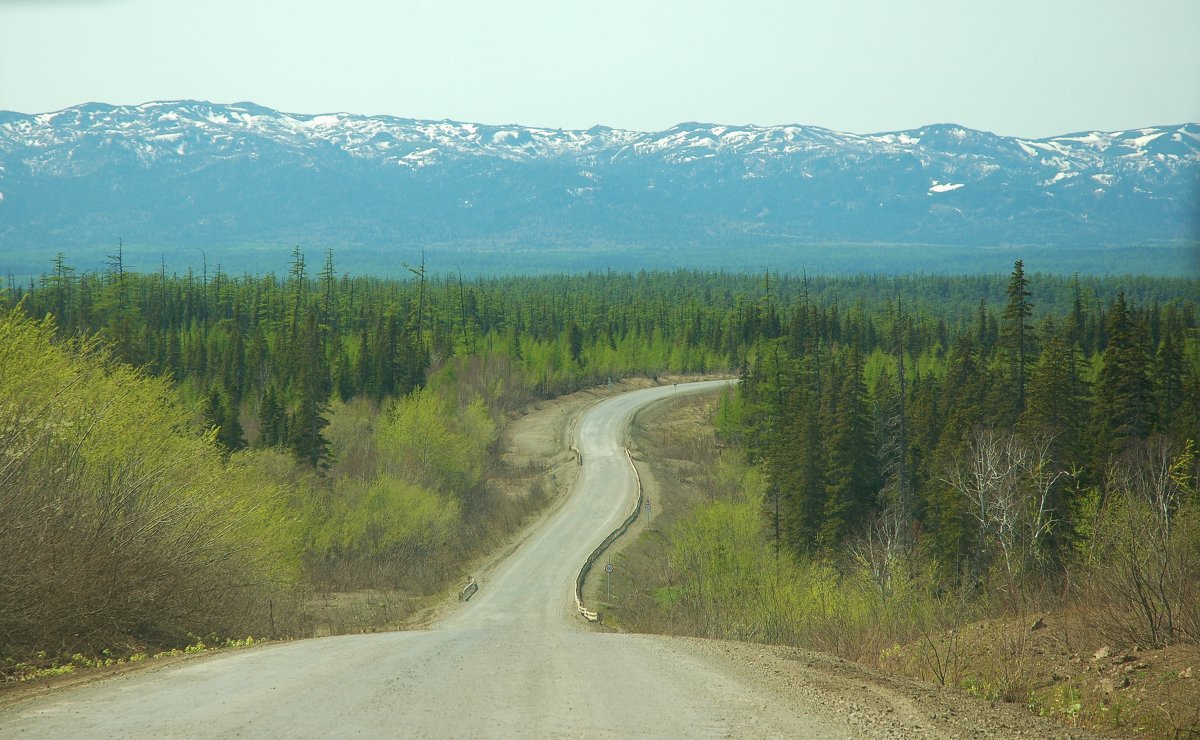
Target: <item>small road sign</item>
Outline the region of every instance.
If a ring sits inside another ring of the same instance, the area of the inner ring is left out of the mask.
[[[613,565],[610,563],[605,565],[605,572],[608,573],[612,573],[613,571]]]

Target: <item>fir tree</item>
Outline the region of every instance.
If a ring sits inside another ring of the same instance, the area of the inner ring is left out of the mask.
[[[867,393],[861,357],[855,348],[846,350],[839,384],[836,390],[837,402],[828,442],[825,488],[826,496],[820,539],[825,547],[835,547],[864,524],[878,491],[878,477],[871,430],[871,420],[867,405]]]
[[[1174,332],[1167,330],[1158,348],[1153,373],[1158,429],[1166,433],[1182,435],[1190,433],[1194,436],[1197,432],[1194,426],[1189,430],[1179,423],[1184,415],[1185,396],[1184,382],[1185,374],[1183,357]]]
[[[1094,412],[1095,438],[1095,464],[1097,470],[1102,470],[1112,456],[1121,451],[1129,441],[1147,438],[1155,422],[1153,388],[1149,372],[1149,360],[1122,291],[1117,296],[1109,313],[1106,329],[1108,343],[1103,356],[1104,364],[1097,381]]]
[[[290,445],[297,458],[314,467],[323,467],[328,461],[328,443],[322,431],[328,424],[325,414],[330,394],[329,375],[324,366],[324,357],[320,344],[320,332],[316,306],[309,308],[301,335],[301,363],[296,383],[296,409],[289,421]]]
[[[1029,360],[1034,355],[1033,336],[1029,323],[1033,305],[1029,300],[1028,281],[1025,277],[1022,260],[1017,260],[1007,288],[1008,302],[1002,315],[999,342],[1001,354],[1001,382],[995,386],[999,393],[999,403],[995,405],[999,412],[1000,425],[1010,426],[1025,409],[1028,378],[1032,364]]]
[[[243,430],[240,422],[238,409],[230,403],[229,394],[221,392],[215,385],[209,393],[206,405],[205,416],[207,423],[212,427],[217,428],[217,441],[228,451],[236,451],[245,447]]]
[[[779,493],[780,505],[779,527],[782,540],[791,551],[798,554],[806,553],[817,544],[817,537],[824,520],[823,458],[817,405],[811,391],[801,385],[792,389],[787,398],[781,428],[768,461],[768,477]]]
[[[580,366],[584,364],[583,351],[584,337],[581,327],[573,320],[569,327],[567,341],[570,360]]]
[[[260,427],[257,445],[261,447],[269,447],[285,444],[288,440],[286,411],[280,403],[274,384],[268,384],[264,392],[259,414],[260,418]]]
[[[1026,407],[1019,424],[1023,432],[1052,437],[1051,451],[1057,461],[1067,464],[1079,464],[1083,462],[1083,432],[1088,417],[1087,386],[1084,378],[1083,357],[1070,335],[1071,330],[1069,324],[1064,330],[1054,333],[1047,341],[1038,361],[1031,374]]]

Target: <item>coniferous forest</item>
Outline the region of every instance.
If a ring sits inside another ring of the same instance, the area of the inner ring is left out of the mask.
[[[742,366],[740,393],[723,407],[718,422],[728,436],[743,443],[747,459],[762,476],[760,509],[771,545],[801,565],[817,565],[854,578],[856,599],[837,599],[844,625],[868,617],[894,621],[892,635],[917,635],[913,612],[940,601],[980,616],[1039,609],[1066,597],[1081,599],[1108,638],[1153,647],[1200,640],[1200,467],[1194,444],[1200,425],[1200,382],[1194,292],[1135,297],[1129,283],[1101,296],[1077,277],[1040,287],[1018,260],[994,303],[981,299],[973,319],[960,314],[955,322],[919,306],[921,290],[893,291],[891,301],[860,320],[829,321],[830,307],[803,300],[761,335],[753,360]]]
[[[0,602],[16,606],[0,615],[0,656],[9,662],[43,651],[67,655],[122,646],[187,644],[199,635],[301,634],[292,606],[308,592],[373,587],[429,591],[457,574],[456,566],[543,501],[511,502],[486,486],[489,452],[508,413],[531,402],[630,375],[724,374],[741,379],[715,420],[721,433],[763,477],[755,530],[780,558],[868,569],[882,592],[921,577],[931,593],[1064,591],[1073,573],[1111,569],[1107,599],[1138,611],[1149,641],[1200,640],[1200,498],[1194,442],[1200,423],[1200,285],[1193,279],[1030,274],[1019,261],[1010,275],[837,277],[689,272],[490,277],[427,274],[422,264],[402,280],[340,274],[332,252],[312,266],[298,249],[283,276],[127,271],[119,252],[104,273],[77,273],[61,254],[38,280],[6,286],[0,305]]]

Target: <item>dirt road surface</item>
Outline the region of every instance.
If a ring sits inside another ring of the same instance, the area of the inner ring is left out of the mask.
[[[598,632],[576,614],[572,592],[577,571],[591,550],[624,518],[638,494],[622,445],[631,419],[638,408],[676,393],[710,392],[723,381],[644,389],[616,396],[591,407],[579,420],[575,434],[583,462],[570,497],[505,560],[481,580],[478,595],[425,630],[324,638],[271,645],[127,673],[22,699],[0,710],[0,737],[807,737],[1044,737],[1062,731],[999,707],[962,706],[954,698],[925,686],[875,676],[831,658],[801,651],[725,642]]]

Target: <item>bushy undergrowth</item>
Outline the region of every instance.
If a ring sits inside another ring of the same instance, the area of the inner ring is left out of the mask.
[[[26,664],[38,675],[79,663],[72,655],[98,660],[190,645],[197,633],[219,641],[239,636],[300,637],[318,631],[376,628],[402,620],[418,601],[460,578],[463,563],[495,546],[547,501],[543,487],[534,484],[526,497],[505,495],[491,486],[498,419],[511,404],[502,379],[482,363],[450,358],[427,386],[381,404],[363,399],[332,404],[326,433],[331,450],[329,467],[313,469],[280,448],[251,448],[230,453],[178,388],[114,360],[98,341],[61,339],[50,321],[36,322],[11,308],[0,313],[0,602],[0,657],[8,668]],[[399,607],[368,619],[337,614],[315,619],[307,603],[311,593],[370,592]]]
[[[282,490],[248,465],[227,465],[212,436],[193,433],[190,414],[166,383],[112,361],[98,345],[84,341],[56,343],[51,323],[30,321],[17,310],[0,314],[0,527],[0,650],[5,656],[49,649],[66,655],[139,642],[171,643],[186,639],[187,633],[264,634],[270,630],[270,603],[293,578],[284,556],[288,528],[283,525]]]
[[[956,632],[965,624],[983,619],[1017,618],[1018,623],[1033,623],[1033,615],[1054,608],[1075,608],[1091,615],[1096,629],[1116,646],[1154,647],[1196,641],[1200,609],[1200,502],[1196,489],[1196,457],[1191,444],[1172,445],[1160,439],[1132,450],[1108,472],[1105,488],[1088,494],[1084,510],[1077,513],[1076,556],[1071,562],[1013,570],[1001,556],[975,578],[963,578],[935,558],[919,539],[910,549],[896,546],[898,538],[883,518],[838,551],[799,555],[777,545],[771,538],[768,483],[758,467],[748,465],[736,449],[719,456],[711,431],[684,432],[655,427],[650,439],[658,457],[683,463],[704,498],[685,503],[686,512],[664,525],[670,565],[664,585],[656,589],[657,607],[669,615],[653,618],[681,633],[809,647],[875,666],[888,662],[904,645],[919,674],[943,684],[961,685],[986,668],[961,665]],[[987,697],[1023,701],[1029,688],[1018,664],[1021,651],[1015,645],[987,679]],[[619,617],[636,622],[640,615],[627,612]]]
[[[1116,644],[1160,647],[1182,642],[1200,643],[1200,495],[1197,490],[1197,459],[1192,441],[1176,446],[1160,438],[1132,449],[1109,469],[1107,490],[1093,492],[1083,500],[1078,563],[1074,565],[1080,580],[1078,599],[1093,608],[1095,626]]]
[[[447,395],[423,388],[378,409],[364,399],[335,407],[329,432],[335,462],[327,477],[299,490],[297,506],[303,525],[303,556],[311,583],[323,591],[363,588],[409,588],[423,591],[443,580],[460,558],[465,513],[486,493],[484,483],[487,455],[497,430],[479,399],[468,402],[464,408],[456,408]]]
[[[716,478],[740,480],[739,493],[700,505],[669,533],[673,544],[671,563],[676,582],[673,594],[673,615],[679,630],[704,636],[803,646],[870,663],[892,645],[924,639],[966,619],[979,608],[961,594],[945,592],[935,580],[936,564],[915,556],[906,563],[895,563],[885,579],[855,552],[848,552],[841,562],[825,558],[799,558],[777,550],[764,534],[761,504],[764,482],[760,473],[729,456],[723,456]],[[936,672],[946,672],[945,658],[932,649],[928,659]]]

